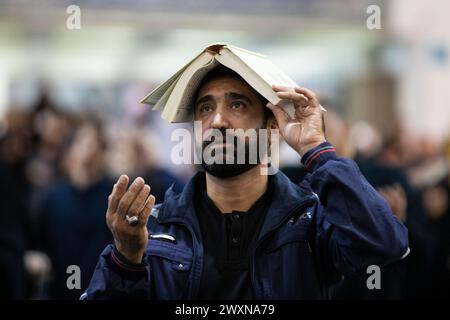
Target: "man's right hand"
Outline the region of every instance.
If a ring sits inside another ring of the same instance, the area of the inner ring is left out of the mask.
[[[151,187],[146,184],[142,178],[136,178],[128,189],[129,177],[122,174],[114,186],[111,194],[108,198],[108,207],[106,215],[107,224],[113,235],[116,248],[121,254],[131,262],[138,264],[142,262],[142,258],[148,241],[148,237],[147,222],[155,202],[155,197],[150,194]],[[126,215],[131,216],[137,216],[138,220],[137,224],[131,225],[127,222]]]

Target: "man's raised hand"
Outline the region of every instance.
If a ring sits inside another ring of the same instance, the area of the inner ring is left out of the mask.
[[[142,178],[136,178],[127,190],[129,179],[127,175],[121,175],[114,186],[112,192],[108,198],[108,207],[106,215],[107,224],[113,235],[116,248],[121,254],[131,262],[136,263],[141,263],[142,259],[148,240],[147,222],[155,202],[155,197],[150,194],[151,187],[146,184]],[[127,218],[137,217],[137,223],[133,224],[128,224]]]
[[[267,106],[273,113],[277,121],[280,132],[283,137],[288,144],[302,156],[310,149],[325,141],[324,131],[320,104],[315,94],[311,91],[305,88],[296,87],[295,89],[283,86],[273,86],[274,90],[281,99],[293,101],[295,109],[295,117],[292,119],[282,107],[268,103]]]

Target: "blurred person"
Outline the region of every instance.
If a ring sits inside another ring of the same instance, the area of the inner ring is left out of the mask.
[[[58,182],[53,183],[41,199],[37,216],[40,247],[50,258],[52,266],[52,272],[48,287],[47,298],[54,299],[77,299],[82,289],[86,288],[91,274],[94,269],[99,251],[111,241],[111,235],[108,229],[104,224],[104,213],[107,207],[106,199],[113,182],[107,177],[105,156],[107,143],[103,135],[101,124],[91,119],[77,127],[70,139],[66,143],[61,162],[62,170],[65,174],[65,178]],[[69,290],[66,283],[68,277],[67,268],[72,265],[77,265],[81,271],[81,288]]]
[[[382,144],[382,138],[381,133],[370,124],[364,121],[357,121],[354,123],[352,123],[349,134],[348,139],[349,147],[352,151],[353,157],[356,159],[369,159],[374,157],[378,153],[381,148]]]
[[[398,277],[401,282],[398,289],[394,286],[393,290],[398,292],[399,298],[419,299],[429,297],[432,291],[431,279],[433,272],[433,259],[435,252],[436,239],[425,224],[425,214],[421,196],[421,190],[412,186],[407,175],[406,166],[402,164],[408,162],[407,158],[399,152],[399,145],[391,143],[386,144],[370,157],[364,158],[363,153],[358,153],[356,161],[362,173],[384,198],[390,206],[392,211],[407,227],[411,252],[403,262],[404,266],[404,275]]]
[[[49,186],[61,180],[64,174],[60,166],[60,159],[62,155],[65,142],[69,139],[69,135],[79,119],[56,104],[52,99],[50,87],[41,85],[39,97],[31,107],[30,113],[31,121],[29,129],[32,135],[32,148],[26,164],[25,173],[30,185],[31,190],[27,205],[31,213],[31,223],[36,222],[36,216],[40,199],[45,195]],[[29,245],[25,253],[24,260],[26,270],[30,277],[30,283],[29,298],[34,299],[40,299],[45,297],[46,291],[45,285],[49,276],[51,265],[49,257],[38,249],[39,237],[36,228],[32,228],[27,234],[29,241]]]
[[[29,179],[35,187],[43,190],[52,183],[59,180],[64,173],[60,171],[60,168],[58,164],[64,144],[78,119],[64,111],[53,109],[47,110],[43,109],[39,113],[35,111],[33,120],[34,136],[34,143],[33,154],[27,166],[27,172]]]
[[[351,128],[346,120],[342,117],[335,111],[332,109],[327,108],[327,114],[325,120],[325,124],[327,139],[335,146],[337,155],[350,158],[353,157],[353,151],[349,142],[349,139]]]
[[[23,261],[25,252],[29,244],[30,222],[30,212],[27,205],[30,198],[31,187],[25,173],[26,164],[32,149],[31,117],[29,113],[10,109],[6,115],[6,129],[4,135],[0,137],[0,254],[0,299],[24,299],[28,297],[29,284]]]
[[[377,159],[378,162],[390,167],[397,167],[409,170],[415,167],[441,156],[438,141],[430,137],[417,135],[416,133],[407,131],[402,123],[398,120],[394,120],[393,132],[385,137],[377,153],[373,157]],[[409,177],[411,175],[407,172]]]
[[[436,239],[435,256],[434,255],[432,278],[432,290],[431,295],[433,298],[450,299],[450,177],[449,175],[436,184],[425,187],[423,193],[423,201],[428,221],[428,225]]]
[[[385,201],[366,181],[352,160],[337,157],[334,148],[325,139],[320,105],[314,93],[305,88],[274,87],[279,97],[293,102],[297,108],[293,119],[280,107],[268,103],[237,74],[223,67],[218,67],[208,73],[199,86],[193,107],[194,118],[202,123],[202,129],[279,129],[286,142],[301,155],[309,176],[301,186],[294,185],[281,171],[269,176],[259,172],[265,165],[260,162],[238,164],[202,163],[203,169],[191,179],[180,194],[168,193],[163,204],[154,207],[155,197],[150,194],[152,188],[141,178],[137,178],[128,186],[129,178],[123,175],[118,179],[109,198],[107,222],[114,236],[114,243],[103,251],[89,286],[82,299],[141,298],[164,299],[312,299],[329,298],[333,286],[343,275],[364,274],[369,265],[387,266],[403,258],[408,252],[407,230],[393,214]],[[225,157],[236,157],[222,141],[204,141],[195,141],[204,150],[210,148],[221,149]]]

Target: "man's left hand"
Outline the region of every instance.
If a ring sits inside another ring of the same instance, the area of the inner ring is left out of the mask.
[[[295,117],[291,118],[282,107],[273,104],[269,102],[267,106],[273,113],[277,121],[279,128],[281,134],[287,143],[302,156],[309,150],[325,141],[324,129],[323,127],[321,106],[315,94],[311,91],[305,88],[296,87],[293,92],[292,88],[281,86],[274,86],[272,87],[279,97],[286,100],[290,100],[294,103],[295,111]]]

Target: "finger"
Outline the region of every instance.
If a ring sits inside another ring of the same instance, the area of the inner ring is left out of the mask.
[[[292,87],[281,85],[273,85],[272,88],[274,91],[279,92],[294,92],[294,87]]]
[[[319,107],[320,105],[316,95],[314,92],[308,89],[300,87],[296,87],[295,90],[296,93],[299,93],[304,95],[309,101],[311,106],[314,107]]]
[[[295,102],[294,105],[296,116],[303,116],[307,115],[310,110],[311,112],[315,109],[310,109],[309,106],[309,101],[308,101],[305,96],[303,99]]]
[[[155,197],[152,195],[150,195],[147,199],[141,212],[140,211],[139,220],[142,224],[146,225],[152,210],[156,201]]]
[[[276,120],[277,120],[278,126],[281,129],[285,127],[288,123],[290,119],[288,114],[279,106],[273,104],[269,102],[266,106],[271,110],[274,115]]]
[[[134,180],[134,181],[119,202],[117,211],[119,215],[124,216],[126,215],[129,208],[131,204],[138,195],[142,188],[144,187],[145,183],[143,179],[139,177]]]
[[[129,182],[129,177],[126,175],[121,175],[117,181],[114,185],[112,192],[108,198],[108,208],[107,212],[113,213],[116,212],[117,208],[118,205],[120,200],[125,193]]]
[[[307,108],[309,106],[309,102],[307,98],[303,95],[301,95],[301,99],[300,100],[296,102],[295,108],[301,107],[303,109]]]
[[[279,97],[282,99],[290,100],[294,101],[294,103],[298,104],[302,103],[301,104],[306,106],[309,105],[309,101],[308,100],[304,95],[294,92],[288,92],[282,91],[284,92],[278,92],[277,95]]]
[[[151,189],[149,185],[145,184],[143,188],[142,188],[137,196],[131,204],[128,210],[128,215],[133,216],[138,216],[144,205],[146,200],[150,193]]]

